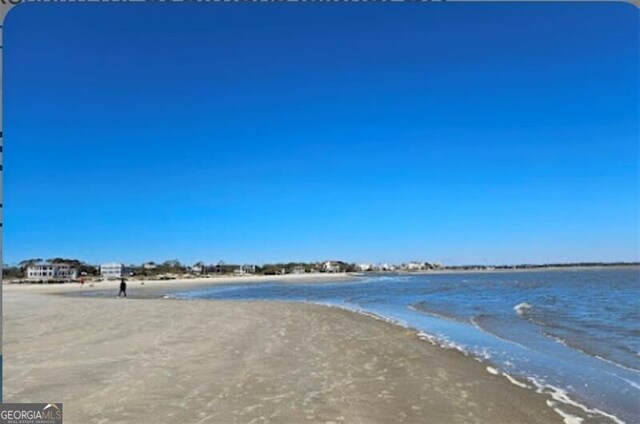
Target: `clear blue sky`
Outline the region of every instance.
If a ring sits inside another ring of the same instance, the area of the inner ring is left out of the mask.
[[[5,263],[32,257],[75,257],[94,262],[159,260],[253,262],[336,259],[367,261],[432,260],[451,264],[638,260],[639,10],[627,3],[456,4],[22,4],[5,21],[5,199]]]

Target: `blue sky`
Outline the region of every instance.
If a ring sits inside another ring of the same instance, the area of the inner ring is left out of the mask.
[[[93,4],[23,4],[13,10],[5,21],[4,92],[5,177],[4,186],[4,260],[10,264],[29,257],[78,257],[92,262],[160,260],[250,262],[334,259],[395,262],[420,259],[452,264],[638,260],[639,10],[626,3],[307,4]]]

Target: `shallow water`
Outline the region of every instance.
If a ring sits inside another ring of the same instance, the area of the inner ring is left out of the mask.
[[[527,386],[550,393],[560,402],[576,402],[591,416],[599,418],[603,422],[640,422],[640,267],[605,269],[411,275],[372,275],[344,282],[313,284],[272,283],[223,286],[172,293],[172,297],[189,299],[268,300],[299,301],[327,304],[376,315],[419,330],[430,340],[480,357]]]

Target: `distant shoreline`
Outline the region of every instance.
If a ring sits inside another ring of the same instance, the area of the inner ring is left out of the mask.
[[[457,269],[448,268],[436,270],[404,271],[389,272],[387,273],[414,274],[418,275],[431,274],[437,274],[476,273],[486,273],[509,272],[523,272],[546,271],[580,270],[597,270],[601,269],[630,268],[640,268],[640,263],[631,263],[627,264],[582,265],[550,266],[533,266],[529,268],[491,268],[469,269]]]
[[[341,273],[314,273],[271,275],[256,274],[242,275],[212,275],[204,277],[179,277],[172,279],[162,279],[131,277],[127,277],[127,281],[138,287],[138,284],[149,287],[171,289],[179,287],[185,289],[200,286],[223,284],[256,283],[267,282],[306,283],[318,283],[372,277],[382,275],[426,275],[490,273],[513,273],[555,271],[602,270],[638,268],[640,272],[640,263],[628,263],[630,264],[555,266],[539,266],[528,268],[450,269],[452,268],[408,271],[401,270],[389,271],[372,271]],[[66,292],[72,287],[87,290],[115,289],[119,283],[119,280],[106,280],[96,281],[95,279],[101,277],[89,277],[83,286],[77,281],[61,283],[48,283],[32,282],[25,280],[3,279],[3,287],[36,287],[51,288],[54,292],[56,288]]]

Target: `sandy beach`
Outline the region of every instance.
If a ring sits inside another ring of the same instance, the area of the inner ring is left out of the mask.
[[[227,284],[245,284],[271,282],[275,281],[282,282],[288,282],[297,284],[304,283],[316,283],[341,281],[358,278],[354,275],[346,273],[307,273],[305,274],[266,275],[216,276],[181,278],[169,279],[165,280],[143,279],[135,277],[127,278],[127,290],[134,298],[147,297],[154,297],[163,292],[178,289],[188,289]],[[48,284],[4,282],[3,289],[10,292],[14,291],[56,294],[73,294],[91,291],[114,291],[114,295],[117,294],[120,281],[116,279],[102,280],[89,279],[84,285],[76,282],[63,284]]]
[[[493,423],[560,423],[564,420],[545,404],[547,397],[514,385],[502,376],[490,374],[485,365],[454,350],[442,349],[419,338],[413,331],[347,311],[308,304],[257,302],[183,301],[148,298],[150,294],[178,286],[238,282],[232,278],[210,281],[130,283],[130,299],[61,296],[52,294],[117,287],[115,282],[100,283],[91,288],[75,285],[4,285],[4,402],[64,402],[65,423]],[[242,281],[268,281],[267,277]]]

